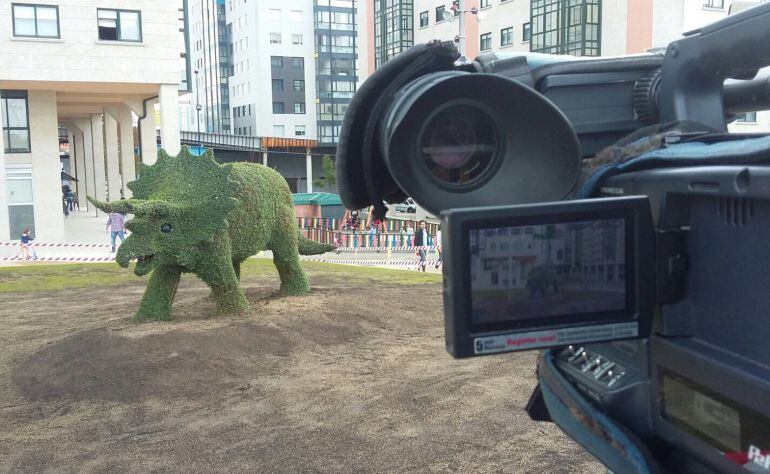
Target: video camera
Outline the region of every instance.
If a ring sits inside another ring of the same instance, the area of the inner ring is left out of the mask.
[[[727,134],[726,124],[741,113],[770,109],[770,80],[757,71],[770,64],[770,4],[763,4],[687,34],[664,51],[618,58],[579,58],[538,54],[482,54],[473,61],[462,59],[452,43],[419,44],[386,63],[365,82],[350,103],[342,127],[337,157],[338,182],[343,203],[352,210],[373,204],[375,214],[384,218],[387,202],[402,202],[408,195],[431,212],[442,214],[446,348],[456,358],[543,348],[538,363],[538,385],[527,408],[533,419],[553,421],[614,472],[770,472],[770,320],[765,312],[770,305],[770,134]]]

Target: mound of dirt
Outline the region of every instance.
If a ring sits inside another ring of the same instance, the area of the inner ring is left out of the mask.
[[[279,370],[274,358],[289,355],[291,342],[276,329],[254,324],[243,323],[195,333],[181,331],[135,338],[127,338],[113,331],[102,329],[87,330],[62,339],[29,357],[14,370],[12,378],[25,399],[33,401],[72,401],[93,400],[133,401],[147,397],[199,397],[217,389],[237,386],[244,377],[257,377]]]

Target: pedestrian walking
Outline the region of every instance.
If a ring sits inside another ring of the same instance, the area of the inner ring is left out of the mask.
[[[419,228],[414,235],[414,245],[417,249],[416,254],[418,258],[418,271],[421,269],[424,273],[426,270],[427,260],[426,262],[428,239],[427,222],[423,219],[419,224]]]
[[[440,228],[439,228],[436,233],[434,241],[434,245],[436,249],[437,256],[437,260],[435,264],[435,268],[437,269],[441,266],[442,262],[442,232]]]
[[[414,246],[414,234],[415,232],[411,222],[407,225],[407,230],[406,230],[408,245],[410,247]]]
[[[73,192],[73,197],[72,195],[73,203],[73,210],[80,210],[79,205],[79,199],[77,193]]]
[[[28,259],[32,258],[37,259],[37,256],[32,243],[34,239],[30,236],[30,232],[28,228],[25,228],[21,234],[20,243],[20,253],[22,258]]]
[[[400,246],[402,247],[406,246],[406,232],[404,226],[401,226],[400,231]]]
[[[125,239],[125,215],[120,213],[113,213],[115,212],[109,214],[106,227],[110,231],[111,237],[111,253],[116,252],[116,238],[120,237],[121,245]]]
[[[369,236],[369,247],[374,247],[375,237],[377,234],[377,229],[374,223],[370,223]]]
[[[66,201],[67,207],[70,212],[75,210],[74,207],[74,193],[68,185],[64,196]]]

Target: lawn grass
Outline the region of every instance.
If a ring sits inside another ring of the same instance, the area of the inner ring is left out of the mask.
[[[136,277],[130,269],[123,269],[112,263],[102,264],[62,264],[21,266],[0,268],[0,293],[17,292],[38,292],[80,288],[115,286],[130,284],[141,284],[146,282],[146,277]],[[306,261],[301,264],[311,279],[315,276],[320,276],[343,282],[350,281],[398,284],[418,284],[437,283],[441,281],[441,275],[411,271],[341,265]],[[257,278],[278,278],[277,272],[271,260],[255,258],[249,260],[241,266],[242,279]]]

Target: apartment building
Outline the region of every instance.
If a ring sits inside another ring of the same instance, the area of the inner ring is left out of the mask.
[[[414,13],[415,3],[420,0],[373,0],[373,7],[366,22],[370,25],[369,48],[369,64],[370,70],[374,70],[396,55],[414,45]]]
[[[366,29],[360,31],[364,25],[362,19],[366,17],[359,11],[355,0],[317,0],[314,7],[315,17],[315,65],[317,100],[317,141],[323,146],[337,144],[341,125],[347,107],[366,71],[367,49],[359,47],[364,41]]]
[[[202,130],[240,135],[311,140],[322,146],[334,146],[338,140],[340,126],[348,103],[366,74],[368,51],[364,48],[366,25],[360,20],[366,17],[366,4],[355,0],[301,0],[289,2],[278,0],[190,0],[192,64],[199,74],[191,97],[203,107],[199,113]]]
[[[24,228],[29,228],[38,240],[55,242],[64,240],[59,142],[59,125],[67,129],[70,146],[70,168],[77,180],[74,185],[84,209],[87,205],[86,194],[107,201],[131,196],[125,184],[134,179],[136,158],[152,164],[157,157],[154,105],[159,102],[161,144],[170,154],[179,152],[178,90],[188,75],[179,68],[188,62],[179,48],[184,42],[185,21],[181,2],[146,0],[127,2],[120,0],[48,0],[40,5],[2,0],[0,4],[0,120],[3,132],[0,136],[0,240],[18,239]],[[134,120],[138,121],[138,130],[133,130]]]
[[[230,28],[226,22],[226,9],[225,0],[188,0],[189,46],[189,54],[193,72],[193,89],[196,93],[189,99],[193,110],[200,109],[192,114],[191,129],[197,129],[200,123],[200,131],[218,133],[231,133],[231,122],[228,79],[233,69],[231,49]]]

